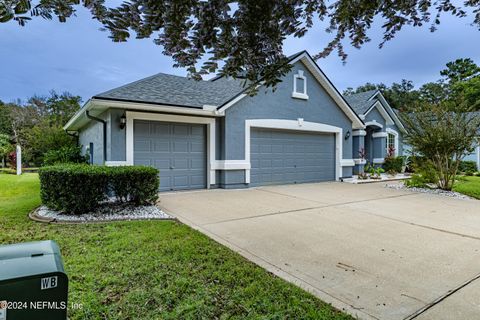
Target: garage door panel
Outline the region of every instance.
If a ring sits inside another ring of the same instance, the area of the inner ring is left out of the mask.
[[[207,183],[206,158],[206,126],[198,124],[186,124],[139,120],[134,120],[134,164],[154,166],[160,170],[160,191],[175,190],[181,190],[199,188],[205,188]]]
[[[326,181],[335,179],[335,141],[334,134],[324,134],[305,132],[283,130],[261,129],[252,129],[251,136],[251,185],[258,185]]]

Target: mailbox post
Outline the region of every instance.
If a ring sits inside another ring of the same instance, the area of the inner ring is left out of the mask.
[[[29,320],[36,319],[63,320],[67,319],[68,278],[64,271],[63,263],[58,245],[52,240],[0,246],[0,320]]]

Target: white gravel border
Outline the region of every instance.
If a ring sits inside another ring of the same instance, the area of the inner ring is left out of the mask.
[[[396,184],[386,184],[385,187],[388,188],[399,190],[407,190],[415,192],[422,193],[433,194],[448,197],[464,200],[476,200],[476,199],[460,193],[452,191],[447,191],[436,188],[431,188],[433,189],[427,188],[412,187],[408,187],[403,183],[398,183]]]
[[[30,215],[32,219],[44,222],[96,222],[119,221],[144,220],[150,220],[154,219],[159,220],[170,220],[174,218],[161,210],[161,209],[154,205],[136,207],[128,204],[121,205],[104,205],[99,207],[97,211],[79,215],[69,214],[64,214],[54,210],[52,210],[43,205],[37,209]]]

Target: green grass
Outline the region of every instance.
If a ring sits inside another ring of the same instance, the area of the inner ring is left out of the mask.
[[[480,177],[476,176],[464,176],[455,183],[454,186],[453,190],[460,193],[464,194],[477,199],[480,199]]]
[[[254,265],[235,253],[185,225],[172,221],[146,221],[77,225],[40,224],[29,220],[27,214],[40,204],[38,175],[34,174],[25,174],[19,177],[12,175],[0,175],[0,244],[26,241],[52,239],[59,243],[64,258],[65,268],[70,280],[69,301],[83,306],[80,310],[69,309],[70,319],[285,319],[352,319],[347,315],[339,312],[308,293]]]

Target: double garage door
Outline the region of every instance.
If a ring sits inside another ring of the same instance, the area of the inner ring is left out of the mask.
[[[314,182],[335,180],[335,138],[334,134],[319,134],[308,132],[265,129],[258,129],[252,128],[251,135],[251,185],[285,184]]]
[[[251,128],[251,186],[328,181],[335,179],[335,139],[333,134],[319,134],[308,132]],[[138,165],[146,165],[155,167],[160,170],[160,191],[198,189],[207,187],[207,159],[206,126],[201,124],[189,124],[139,120],[134,120],[134,163]]]

